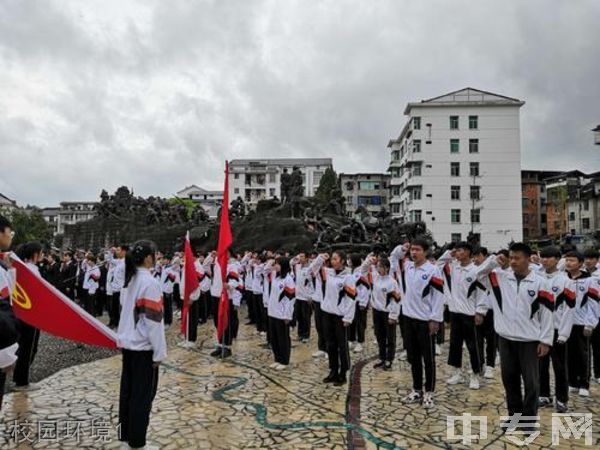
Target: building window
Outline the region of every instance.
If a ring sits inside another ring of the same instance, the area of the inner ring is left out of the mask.
[[[575,218],[575,212],[570,212],[569,215],[569,221],[573,221],[577,220]]]
[[[474,223],[479,224],[480,222],[480,210],[478,209],[472,209],[471,212],[471,223]]]
[[[422,196],[422,188],[420,187],[416,187],[418,188],[414,188],[412,192],[412,199],[415,200],[421,200]]]
[[[583,204],[583,210],[585,211],[589,211],[589,200],[585,200]]]
[[[413,129],[415,130],[419,130],[421,127],[421,117],[413,117]]]
[[[270,187],[269,192],[270,197],[275,197],[276,193],[275,190],[276,192],[275,188],[271,188]]]
[[[452,233],[451,236],[451,241],[454,242],[460,242],[462,239],[461,233]]]
[[[395,196],[399,196],[400,194],[400,188],[398,187],[393,187],[392,190],[392,195]]]
[[[585,230],[589,230],[590,228],[590,219],[588,218],[583,218],[582,221],[582,228]]]
[[[479,168],[479,163],[477,162],[471,162],[470,165],[470,176],[474,177],[478,177],[480,175]]]
[[[420,153],[421,151],[421,140],[414,140],[413,143],[413,152],[416,153]]]
[[[525,213],[523,215],[523,222],[524,224],[528,224],[529,222],[529,215]]]
[[[421,165],[415,165],[412,171],[413,176],[421,176],[422,172],[421,171]]]
[[[459,116],[450,116],[450,129],[459,129]]]
[[[528,208],[529,206],[529,199],[527,197],[523,197],[525,198],[522,198],[522,208]]]
[[[276,174],[274,173],[270,173],[269,176],[269,183],[275,183],[276,181]]]
[[[237,173],[234,174],[234,179],[239,179],[239,174]]]
[[[393,204],[391,205],[392,213],[396,214],[400,212],[400,205],[398,204]]]
[[[479,140],[477,139],[470,139],[469,142],[469,153],[479,153]]]
[[[450,152],[453,153],[458,153],[459,151],[459,139],[451,139],[450,142]]]
[[[455,186],[451,186],[451,200],[460,200],[460,186],[459,186],[453,185]]]
[[[239,188],[234,188],[234,194],[239,194]]]
[[[358,189],[361,190],[379,190],[380,188],[380,183],[376,181],[359,181],[358,184]]]
[[[461,221],[461,210],[459,209],[451,209],[451,223],[454,224],[459,224]]]
[[[323,177],[323,172],[321,171],[315,171],[313,174],[313,184],[317,186],[319,185],[322,175]]]
[[[414,222],[418,222],[422,220],[422,211],[420,210],[415,210],[411,212],[412,216],[412,221]]]
[[[451,171],[450,172],[451,176],[455,177],[459,177],[460,175],[460,163],[458,162],[452,162],[450,163],[451,167]]]
[[[478,116],[469,116],[469,129],[478,129]]]
[[[470,186],[470,199],[473,200],[480,200],[480,186]]]

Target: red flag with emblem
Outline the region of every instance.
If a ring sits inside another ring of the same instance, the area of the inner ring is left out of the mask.
[[[185,279],[183,305],[182,309],[181,332],[187,338],[190,299],[193,292],[199,288],[199,284],[198,277],[196,272],[194,255],[191,246],[189,230],[186,235],[184,253],[185,257],[184,274]]]
[[[96,346],[112,348],[117,348],[117,336],[115,332],[85,311],[48,282],[36,274],[21,260],[15,255],[11,253],[12,265],[16,270],[16,285],[12,295],[12,305],[15,315],[21,320],[32,326],[50,334],[73,341]]]
[[[228,325],[229,302],[226,285],[228,260],[229,258],[228,253],[233,241],[230,225],[228,206],[229,208],[228,192],[228,163],[226,160],[224,189],[219,232],[219,238],[217,250],[217,260],[220,267],[220,275],[222,279],[222,283],[223,287],[219,304],[217,333],[219,343]]]

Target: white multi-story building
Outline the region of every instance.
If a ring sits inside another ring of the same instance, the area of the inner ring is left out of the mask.
[[[191,185],[178,192],[177,193],[177,197],[184,199],[190,199],[201,206],[211,218],[216,218],[220,207],[223,201],[223,191],[208,191],[196,185]]]
[[[511,240],[520,241],[522,237],[521,161],[520,142],[520,109],[524,101],[471,88],[466,88],[416,103],[408,103],[404,112],[408,119],[398,138],[389,142],[391,153],[391,209],[393,216],[403,218],[407,221],[424,221],[438,243],[466,240],[471,232],[482,244],[494,250],[506,246]]]
[[[60,209],[58,213],[57,226],[57,234],[64,234],[66,225],[71,225],[91,219],[96,215],[95,207],[98,202],[60,202]]]
[[[303,174],[304,196],[313,196],[318,188],[321,178],[327,168],[332,168],[332,158],[286,158],[284,159],[248,159],[232,160],[229,164],[229,198],[231,202],[240,196],[249,208],[254,208],[259,200],[277,198],[281,199],[280,185],[281,177],[285,169],[290,176],[294,167],[298,167]]]

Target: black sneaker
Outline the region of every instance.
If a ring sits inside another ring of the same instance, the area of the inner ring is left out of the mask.
[[[336,373],[332,372],[331,371],[327,377],[323,379],[323,383],[332,383],[336,381],[338,377],[338,376]]]
[[[216,348],[212,353],[211,351],[210,356],[215,357],[219,356],[220,355],[222,350],[221,350],[220,346],[219,348]]]
[[[382,368],[384,365],[385,364],[384,361],[377,361],[379,362],[375,363],[373,367],[376,368]]]
[[[223,359],[230,357],[232,354],[232,353],[231,349],[226,348],[222,350],[219,353],[218,357],[219,357]]]
[[[553,400],[547,397],[540,397],[538,403],[539,408],[549,407],[553,405]]]
[[[347,383],[347,380],[345,375],[340,375],[335,379],[334,383],[333,381],[334,386],[342,386]]]
[[[557,400],[556,403],[556,412],[559,413],[567,413],[569,410],[567,403],[563,403]]]

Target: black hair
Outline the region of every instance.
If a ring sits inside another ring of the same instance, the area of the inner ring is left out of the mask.
[[[579,262],[583,262],[584,258],[584,254],[583,256],[579,251],[573,250],[571,250],[565,254],[565,257],[572,257],[577,258]]]
[[[473,255],[481,255],[485,257],[489,256],[489,252],[487,248],[483,246],[479,246],[474,250]]]
[[[421,247],[426,253],[430,249],[430,244],[428,240],[424,237],[419,236],[419,237],[414,238],[410,243],[412,247],[412,245]]]
[[[524,254],[528,257],[532,256],[532,251],[530,246],[526,244],[521,242],[517,242],[517,243],[512,244],[509,249],[512,252],[520,252]]]
[[[549,258],[553,257],[559,259],[561,258],[561,253],[559,248],[555,246],[550,246],[543,248],[540,252],[540,257],[543,258]]]
[[[32,260],[34,255],[42,252],[43,248],[40,242],[28,242],[21,245],[17,250],[17,256],[21,259],[25,261]]]
[[[125,258],[125,278],[124,287],[127,287],[132,278],[137,272],[138,267],[143,263],[146,257],[151,255],[153,258],[156,251],[156,245],[154,242],[147,240],[140,240],[135,243],[131,249],[127,251]]]
[[[342,250],[336,250],[331,254],[337,254],[342,261],[342,265],[346,265],[347,257],[346,253]]]
[[[387,271],[389,273],[391,266],[390,260],[386,257],[384,256],[380,256],[378,261],[378,265],[380,265],[384,267]]]
[[[63,254],[63,256],[70,256],[68,257],[73,258],[73,253],[70,251],[65,251]]]
[[[121,243],[123,244],[120,244],[116,247],[123,249],[121,250],[125,250],[126,252],[130,250],[130,248],[128,244]],[[140,242],[142,241],[138,241],[138,243]]]
[[[470,243],[463,241],[462,241],[455,244],[455,249],[461,249],[468,250],[470,255],[474,254],[473,253],[473,247]]]
[[[599,259],[600,257],[600,253],[598,250],[591,248],[584,250],[583,258],[590,258]]]
[[[360,267],[362,263],[362,259],[360,254],[356,253],[353,253],[349,255],[349,259],[352,265],[352,268],[355,269]]]
[[[277,258],[276,257],[275,263],[281,267],[281,270],[279,274],[280,278],[285,278],[291,271],[290,263],[290,259],[282,256]]]
[[[509,250],[505,249],[501,249],[495,254],[500,255],[502,255],[508,258],[510,254],[509,255]]]
[[[13,227],[12,224],[9,219],[2,215],[0,215],[0,233],[2,233],[7,229],[5,228],[10,228],[12,231]]]

